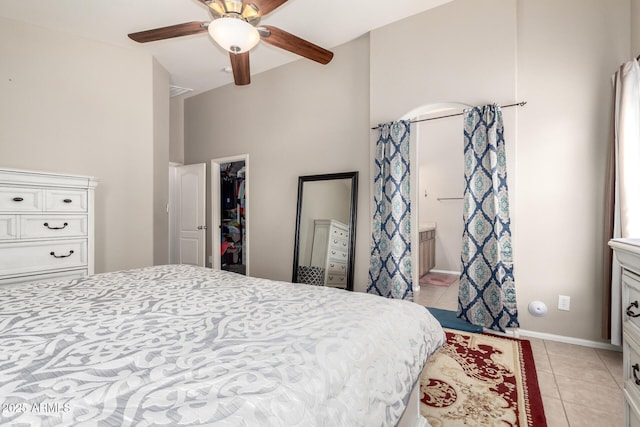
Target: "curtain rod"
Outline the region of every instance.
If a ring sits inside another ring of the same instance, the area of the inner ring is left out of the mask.
[[[466,114],[463,112],[461,113],[452,114],[440,116],[435,117],[409,121],[409,123],[416,123],[433,120],[441,119],[445,118],[458,116]],[[505,105],[499,107],[504,108],[505,108],[517,106],[523,106],[527,104],[527,101],[523,101],[521,102]],[[380,125],[377,126],[370,129],[375,130],[380,128],[382,126]]]

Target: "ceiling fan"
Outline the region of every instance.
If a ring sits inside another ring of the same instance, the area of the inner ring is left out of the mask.
[[[231,64],[236,85],[246,85],[250,83],[249,51],[261,40],[272,45],[320,63],[325,64],[329,63],[333,57],[333,53],[308,41],[273,26],[257,26],[261,18],[284,4],[288,0],[197,0],[208,7],[213,20],[209,22],[203,21],[196,21],[127,34],[135,42],[144,43],[201,33],[208,32],[214,41],[230,53]]]

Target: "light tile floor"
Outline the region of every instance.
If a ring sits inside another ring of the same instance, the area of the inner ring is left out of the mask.
[[[548,427],[591,427],[596,426],[609,427],[622,426],[624,422],[622,353],[527,337],[521,338],[530,340]],[[457,310],[458,281],[448,287],[422,285],[420,292],[416,295],[415,302],[425,306],[451,310]]]

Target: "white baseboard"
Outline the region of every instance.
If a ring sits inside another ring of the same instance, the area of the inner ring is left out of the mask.
[[[505,333],[501,333],[496,331],[485,329],[484,332],[502,336],[515,337],[513,338],[528,337],[552,341],[560,342],[568,344],[578,345],[592,348],[608,350],[621,352],[623,347],[608,343],[577,338],[563,336],[527,330],[521,329],[510,329]]]
[[[540,339],[588,347],[592,348],[608,350],[622,352],[622,346],[619,346],[608,343],[558,335],[515,328],[508,328],[506,332],[501,332],[490,329],[483,328],[483,333],[519,339],[525,337],[535,338]]]
[[[505,332],[501,332],[486,328],[483,328],[483,333],[487,334],[491,334],[499,336],[503,336],[513,338],[520,338],[520,330],[517,328],[510,328]]]

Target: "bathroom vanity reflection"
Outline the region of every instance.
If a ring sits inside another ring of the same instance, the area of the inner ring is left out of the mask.
[[[294,256],[292,282],[334,287],[353,290],[353,274],[358,172],[348,172],[335,174],[299,176]]]

